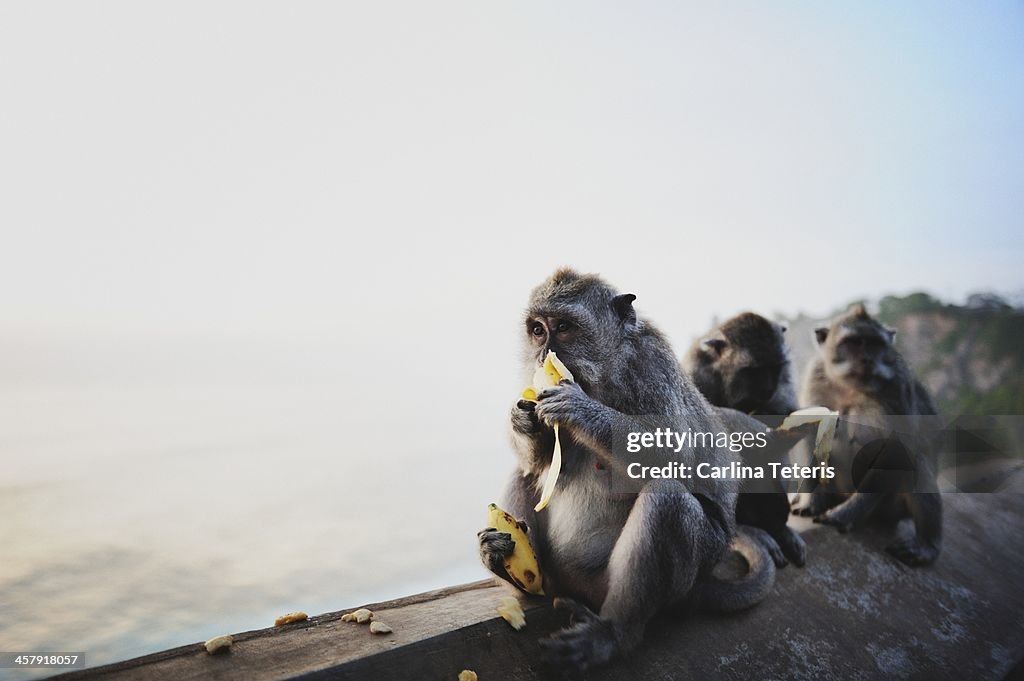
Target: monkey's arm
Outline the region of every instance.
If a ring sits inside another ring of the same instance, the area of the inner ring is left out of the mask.
[[[916,379],[913,383],[913,387],[915,402],[915,413],[919,415],[937,415],[937,411],[928,390]]]
[[[656,415],[645,417],[624,414],[587,395],[577,383],[565,381],[539,394],[536,412],[540,422],[552,426],[556,424],[570,432],[575,439],[602,459],[604,463],[621,472],[632,462],[625,460],[614,452],[615,433],[642,432],[652,432],[655,428],[670,426],[680,432],[690,426],[695,430],[711,430],[711,421],[695,424],[682,423],[679,417]],[[679,457],[672,455],[672,447],[644,449],[644,456],[652,456],[652,463]]]

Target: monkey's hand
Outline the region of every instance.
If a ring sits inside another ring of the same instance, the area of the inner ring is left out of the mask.
[[[855,524],[843,514],[839,506],[814,516],[812,521],[817,524],[822,524],[834,526],[839,532],[844,534],[849,532]]]
[[[556,424],[575,430],[583,428],[592,421],[596,413],[604,406],[586,394],[577,383],[564,380],[556,386],[546,389],[538,395],[538,401],[535,408],[536,415],[541,422],[552,427]]]
[[[553,429],[540,421],[537,415],[535,402],[523,399],[518,401],[512,408],[510,417],[511,425],[512,444],[519,458],[521,470],[540,475],[551,460],[554,444],[554,434]]]
[[[504,565],[506,558],[512,555],[516,545],[510,534],[505,532],[500,532],[493,528],[486,528],[478,533],[480,559],[486,569],[505,580],[511,582]]]
[[[525,399],[520,399],[512,409],[511,416],[511,424],[514,432],[524,435],[538,435],[543,427],[538,418],[536,412],[536,403]]]
[[[813,518],[814,522],[835,526],[841,533],[845,533],[869,517],[882,500],[884,495],[877,493],[862,492],[858,491],[852,495],[840,504]]]

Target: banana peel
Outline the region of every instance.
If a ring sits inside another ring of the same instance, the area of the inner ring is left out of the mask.
[[[822,406],[816,406],[797,410],[788,415],[778,427],[777,430],[790,430],[809,423],[818,423],[813,452],[816,459],[823,464],[827,464],[832,449],[838,421],[838,412]]]
[[[516,544],[512,553],[504,559],[504,567],[510,578],[519,588],[528,593],[536,595],[544,595],[538,558],[531,544],[528,536],[515,518],[492,502],[488,507],[487,527],[494,527],[497,531],[508,533]]]
[[[533,377],[533,385],[525,389],[522,393],[522,398],[535,403],[538,399],[538,394],[547,388],[556,386],[563,380],[573,381],[574,377],[567,367],[558,358],[555,351],[549,350],[541,367],[536,370]],[[553,426],[555,441],[551,462],[542,489],[540,501],[535,507],[535,512],[539,512],[547,506],[553,493],[560,472],[562,461],[559,437],[559,427],[557,423]]]

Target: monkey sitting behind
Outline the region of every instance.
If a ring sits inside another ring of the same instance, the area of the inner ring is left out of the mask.
[[[925,416],[937,413],[925,388],[917,381],[893,344],[895,332],[870,316],[862,304],[857,304],[826,327],[816,328],[815,335],[820,352],[809,366],[802,392],[803,403],[826,406],[840,412],[840,424],[830,459],[836,470],[836,477],[813,488],[808,505],[793,512],[814,517],[813,521],[833,525],[845,532],[870,517],[913,518],[916,534],[912,538],[889,545],[886,550],[909,566],[934,563],[940,553],[942,529],[941,498],[936,486],[935,453],[927,434],[920,431],[921,420],[899,419],[903,435],[895,436],[891,416]]]
[[[683,359],[683,365],[696,386],[713,405],[765,417],[762,421],[776,427],[784,416],[798,409],[792,375],[792,364],[784,338],[785,327],[752,312],[744,312],[715,327],[693,344]],[[774,539],[767,546],[778,567],[784,565],[787,558],[800,567],[806,562],[806,545],[801,536],[786,525],[791,511],[788,496],[782,481],[773,478],[762,480],[745,479],[741,483],[736,512],[738,523],[763,528]],[[746,465],[763,465],[767,462],[762,458],[745,458]],[[761,457],[764,453],[747,452],[747,457]]]
[[[798,407],[793,379],[792,364],[784,338],[786,328],[752,312],[744,312],[714,328],[693,344],[683,360],[684,366],[691,376],[695,385],[713,405],[726,407],[750,414],[774,416],[786,416]]]
[[[775,567],[763,546],[745,534],[735,537],[736,480],[641,480],[642,488],[619,487],[629,462],[623,448],[612,446],[619,434],[651,430],[651,418],[676,430],[721,431],[724,425],[682,372],[668,342],[658,330],[635,314],[632,294],[620,294],[598,277],[562,268],[532,292],[525,321],[523,377],[527,382],[550,350],[554,350],[576,378],[540,393],[537,404],[520,400],[511,411],[512,436],[519,464],[503,497],[503,507],[525,524],[539,559],[545,593],[556,597],[554,607],[570,611],[570,626],[541,641],[551,662],[581,671],[604,664],[639,645],[648,622],[658,611],[687,602],[722,611],[736,611],[761,601],[772,587]],[[727,465],[735,456],[711,442],[677,454],[671,448],[646,450],[644,462],[657,466],[673,461]],[[502,561],[515,547],[509,535],[488,527],[479,533],[481,559],[486,568],[509,582]],[[564,462],[554,495],[544,512],[533,512],[551,459],[554,424],[558,424]],[[750,569],[745,578],[733,583],[711,574],[731,543],[746,559]]]

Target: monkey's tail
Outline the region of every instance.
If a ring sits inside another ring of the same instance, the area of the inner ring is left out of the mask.
[[[776,567],[765,546],[758,537],[761,533],[768,534],[760,528],[740,525],[736,537],[730,547],[741,555],[748,564],[748,572],[741,578],[736,580],[719,578],[713,574],[708,575],[702,586],[699,605],[701,609],[714,612],[727,613],[740,611],[755,605],[765,598],[774,585]]]

